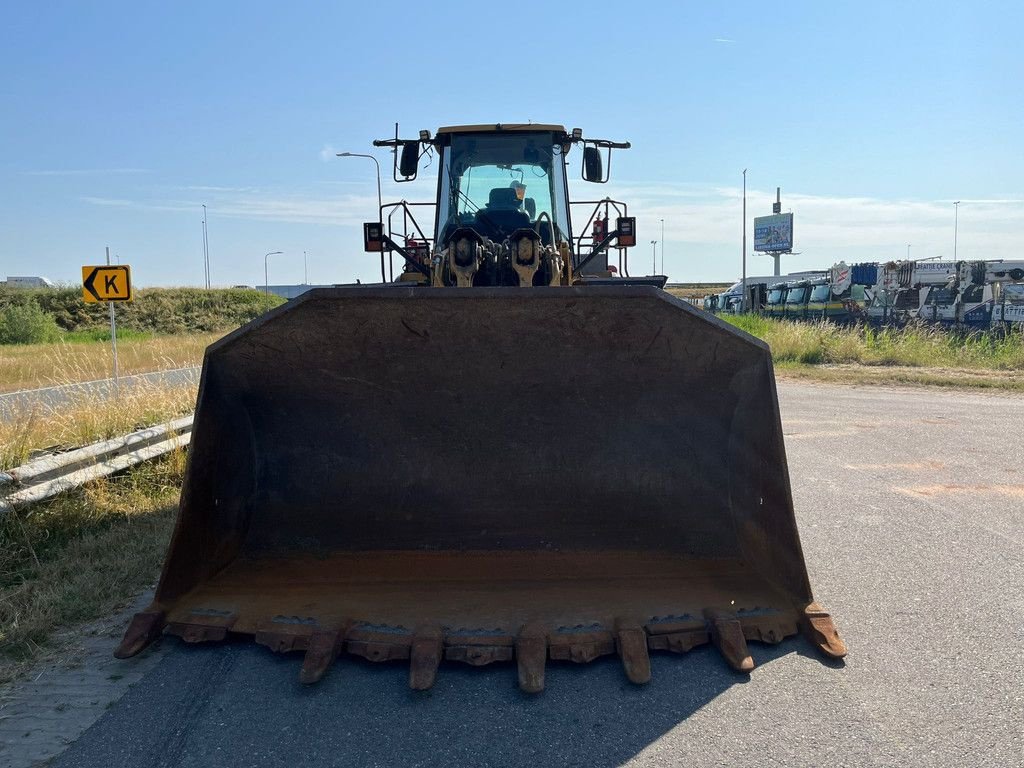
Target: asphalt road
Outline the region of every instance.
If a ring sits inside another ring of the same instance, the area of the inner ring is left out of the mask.
[[[731,672],[710,648],[652,658],[653,680],[646,688],[629,685],[614,657],[583,666],[549,664],[546,692],[533,698],[516,690],[514,667],[498,665],[479,669],[445,663],[433,690],[417,695],[406,688],[407,667],[340,659],[320,684],[306,688],[297,683],[300,656],[278,656],[252,643],[191,647],[166,638],[161,661],[53,764],[57,766],[535,766],[542,765],[831,766],[1014,766],[1024,764],[1024,673],[1021,668],[1024,625],[1024,478],[1018,439],[1024,432],[1024,398],[940,391],[852,388],[784,382],[780,386],[788,453],[803,544],[816,596],[834,613],[851,652],[845,664],[824,664],[802,640],[751,648],[759,665],[749,677]]]
[[[92,381],[25,390],[0,394],[0,421],[22,416],[33,408],[57,409],[69,403],[82,401],[86,397],[105,399],[114,395],[115,387],[112,379],[101,379]],[[145,384],[178,384],[199,383],[200,367],[194,366],[119,377],[119,383],[122,388],[130,388]]]

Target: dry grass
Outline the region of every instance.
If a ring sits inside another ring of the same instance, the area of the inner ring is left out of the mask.
[[[776,376],[780,379],[799,379],[839,385],[922,386],[962,389],[977,389],[1024,393],[1024,376],[1016,372],[1008,371],[949,369],[943,368],[920,368],[905,366],[871,366],[855,364],[843,365],[810,365],[788,362],[782,362],[775,365]]]
[[[119,399],[98,399],[85,393],[77,394],[71,402],[53,406],[39,404],[15,410],[10,419],[0,421],[0,470],[21,465],[37,452],[45,450],[60,450],[84,445],[103,439],[115,437],[146,426],[163,423],[191,411],[195,404],[197,384],[170,385],[144,382],[123,389]]]
[[[665,288],[666,292],[679,298],[688,299],[701,299],[707,295],[720,293],[730,286],[730,282],[720,284],[683,284],[679,286],[671,286]]]
[[[108,378],[112,370],[112,353],[109,341],[61,341],[56,343],[19,346],[7,345],[0,347],[0,392],[6,392]],[[118,348],[119,370],[124,375],[200,365],[205,347],[222,336],[222,332],[190,335],[119,339]]]
[[[989,333],[966,333],[928,326],[876,329],[861,326],[846,327],[828,323],[803,323],[765,318],[753,315],[739,316],[725,315],[723,319],[766,341],[776,362],[809,365],[900,366],[910,368],[943,369],[947,372],[1024,372],[1024,333],[1014,332],[1005,334]]]
[[[51,500],[0,518],[0,683],[10,679],[40,655],[59,629],[103,616],[153,582],[159,570],[169,540],[184,467],[184,453],[179,451],[157,462],[151,462],[117,478],[98,481]]]

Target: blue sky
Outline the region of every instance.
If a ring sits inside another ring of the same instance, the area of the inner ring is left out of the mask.
[[[81,264],[101,262],[107,244],[143,286],[202,283],[201,204],[208,204],[212,281],[219,285],[262,283],[264,254],[271,249],[271,282],[302,282],[305,250],[311,283],[372,280],[379,271],[373,257],[362,252],[359,222],[373,218],[376,194],[372,162],[334,157],[336,151],[371,152],[370,140],[390,135],[397,120],[408,135],[440,125],[534,120],[582,127],[586,135],[631,141],[634,148],[613,157],[613,182],[604,188],[576,183],[572,194],[587,199],[608,194],[626,200],[638,218],[641,243],[660,238],[660,219],[665,218],[665,268],[673,281],[732,280],[741,270],[741,170],[747,167],[749,217],[769,213],[776,184],[783,188],[783,209],[794,211],[797,254],[784,260],[784,269],[796,270],[846,261],[904,258],[953,254],[953,200],[960,200],[958,251],[960,258],[1015,258],[1024,224],[1024,59],[1019,42],[1024,16],[1020,3],[790,3],[588,4],[577,6],[477,3],[418,4],[98,3],[10,4],[0,41],[0,277],[35,273],[74,283]],[[385,185],[384,198],[430,199],[432,184]],[[634,273],[652,260],[649,244],[633,250]],[[770,258],[750,255],[750,274],[770,273]]]

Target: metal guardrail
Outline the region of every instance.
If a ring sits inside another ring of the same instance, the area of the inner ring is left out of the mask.
[[[0,473],[0,515],[22,506],[47,499],[96,479],[109,476],[141,463],[160,457],[176,449],[187,447],[190,441],[193,417],[189,415],[159,426],[145,428],[117,438],[102,441],[68,452],[41,457],[17,468]]]

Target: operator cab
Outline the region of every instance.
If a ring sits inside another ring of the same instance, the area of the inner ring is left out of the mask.
[[[440,162],[435,242],[440,249],[446,247],[459,228],[470,228],[482,237],[501,243],[519,229],[531,228],[537,232],[542,244],[549,245],[571,241],[565,161],[566,147],[561,141],[565,131],[559,126],[525,126],[475,132],[469,127],[439,128],[436,141]]]
[[[374,140],[374,146],[391,148],[394,153],[394,180],[400,183],[417,179],[421,158],[428,156],[439,172],[435,203],[381,203],[379,221],[364,223],[364,250],[381,254],[381,282],[387,282],[385,263],[394,275],[391,254],[396,253],[406,261],[397,281],[436,286],[516,286],[523,287],[612,283],[618,285],[639,284],[665,286],[665,275],[630,277],[626,249],[636,245],[636,222],[623,203],[607,198],[597,201],[569,201],[566,158],[574,144],[583,144],[582,179],[595,183],[607,182],[612,149],[629,149],[630,143],[583,137],[582,129],[540,124],[494,124],[442,127],[435,136],[424,129],[417,139],[400,139],[397,125],[394,139]],[[423,233],[410,206],[434,205],[435,217],[432,237]],[[575,240],[570,221],[570,206],[593,205],[593,211]],[[608,263],[611,248],[618,251],[619,266]]]

